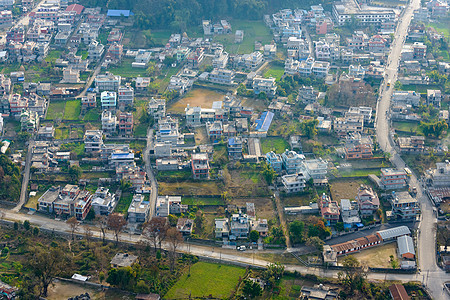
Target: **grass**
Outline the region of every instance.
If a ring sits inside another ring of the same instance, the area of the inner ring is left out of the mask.
[[[84,60],[87,59],[88,55],[88,51],[87,50],[83,50],[79,49],[78,50],[76,54],[78,56],[82,56],[80,57]]]
[[[290,145],[289,144],[284,138],[280,137],[268,137],[266,138],[262,138],[261,141],[261,145],[262,151],[263,153],[267,153],[271,151],[273,151],[276,153],[283,153],[286,149],[290,149]]]
[[[145,137],[147,134],[148,124],[141,124],[141,123],[134,126],[133,135],[136,137]]]
[[[127,213],[127,211],[132,201],[133,195],[132,193],[128,192],[123,192],[114,210],[114,212],[121,213]]]
[[[274,77],[278,81],[281,79],[284,74],[284,67],[281,63],[277,62],[271,62],[265,70],[263,74],[264,78]]]
[[[393,125],[393,127],[397,130],[410,133],[416,133],[418,129],[418,125],[420,125],[416,122],[394,122]]]
[[[66,102],[63,119],[66,120],[78,120],[81,110],[81,104],[80,100],[70,100]]]
[[[63,151],[69,151],[74,153],[78,156],[84,155],[85,147],[84,143],[65,143],[60,146],[60,150]]]
[[[59,128],[55,128],[55,139],[65,139],[69,138],[69,128],[65,127],[57,127]]]
[[[58,50],[51,50],[53,51],[49,51],[47,57],[45,59],[46,62],[51,63],[56,61],[56,59],[60,58],[62,51]]]
[[[159,188],[159,194],[162,195],[219,195],[223,192],[223,188],[218,182],[208,181],[186,181],[182,182],[170,183],[162,182],[158,182]]]
[[[404,91],[414,91],[422,94],[426,94],[428,89],[439,89],[441,88],[437,85],[403,85],[401,89]]]
[[[65,106],[65,102],[50,102],[46,117],[46,120],[49,120],[62,119],[63,117]]]
[[[156,45],[164,46],[167,42],[172,32],[171,30],[157,30],[149,31],[151,30],[142,31],[146,37],[149,37],[152,42]]]
[[[159,171],[157,174],[157,180],[160,181],[165,181],[170,182],[184,180],[188,180],[192,177],[192,173],[188,170],[179,170],[175,171]]]
[[[391,268],[390,259],[390,255],[393,255],[395,259],[397,259],[396,250],[396,243],[390,243],[381,246],[377,246],[369,249],[363,250],[359,253],[351,254],[356,258],[357,258],[360,263],[369,267],[386,268]],[[342,259],[346,256],[342,256],[344,257],[338,258],[338,264]]]
[[[450,20],[446,20],[446,21],[434,23],[429,23],[429,26],[433,27],[437,32],[443,35],[447,38],[449,38],[450,36],[450,28],[448,25]]]
[[[101,113],[99,108],[90,108],[86,113],[83,118],[84,121],[99,121],[101,117]]]
[[[132,62],[134,62],[134,59],[130,58],[124,58],[120,64],[119,66],[114,67],[109,70],[112,74],[119,75],[123,77],[132,77],[143,76],[147,76],[147,73],[145,68],[132,68]]]
[[[374,175],[378,176],[381,174],[381,170],[379,168],[367,169],[356,169],[351,168],[347,169],[341,169],[339,172],[342,177],[366,177],[370,174],[374,174]]]
[[[239,278],[244,276],[246,269],[233,266],[213,264],[204,262],[199,262],[190,267],[190,277],[187,273],[182,276],[167,293],[164,297],[166,299],[177,299],[190,297],[195,298],[201,298],[205,297],[210,298],[228,298],[237,285]]]
[[[224,205],[224,201],[220,198],[216,197],[210,198],[205,198],[187,197],[183,197],[182,200],[182,204],[189,205],[203,206],[206,205]]]

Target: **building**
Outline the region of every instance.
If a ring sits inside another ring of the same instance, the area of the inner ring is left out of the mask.
[[[340,207],[341,209],[341,217],[345,228],[350,228],[361,223],[361,220],[359,216],[359,209],[357,201],[351,201],[348,199],[341,199]]]
[[[27,132],[30,133],[34,133],[39,127],[39,121],[40,119],[37,113],[37,112],[26,110],[24,110],[21,114],[20,119],[21,127],[21,131]]]
[[[102,113],[101,117],[102,127],[102,131],[107,134],[111,134],[116,132],[117,123],[117,119],[116,115],[112,114],[112,112],[107,110],[104,110]]]
[[[281,155],[283,167],[286,171],[287,174],[295,174],[300,170],[303,163],[305,157],[302,155],[297,153],[297,152],[289,150],[287,150]]]
[[[117,204],[116,197],[116,195],[109,192],[109,189],[103,187],[99,187],[93,196],[92,204],[92,208],[94,211],[96,216],[99,215],[108,215],[113,212],[114,209]]]
[[[450,163],[447,159],[445,162],[436,163],[436,168],[427,171],[427,183],[432,185],[434,187],[450,187]]]
[[[230,222],[230,240],[241,239],[247,239],[250,231],[250,220],[248,216],[247,215],[240,212],[240,213],[236,214],[232,214]]]
[[[138,262],[138,258],[137,256],[126,253],[117,253],[110,262],[111,268],[121,268],[130,267],[134,264]]]
[[[97,41],[94,40],[89,44],[88,49],[88,58],[93,61],[96,62],[98,62],[102,57],[105,50],[105,46]]]
[[[405,287],[401,284],[394,284],[390,286],[389,287],[389,291],[390,295],[393,300],[409,300],[411,299],[409,295],[407,293]]]
[[[414,219],[420,214],[420,208],[417,199],[413,198],[408,192],[392,192],[390,199],[391,204],[392,208],[392,213],[391,218],[399,220],[403,220]]]
[[[87,93],[87,95],[82,97],[81,100],[82,108],[84,109],[95,108],[96,106],[96,94],[94,93]]]
[[[119,75],[114,75],[108,72],[106,74],[102,75],[97,75],[95,79],[95,85],[99,92],[106,91],[116,91],[119,89],[121,82],[121,76]]]
[[[373,157],[373,143],[372,139],[368,136],[362,136],[358,133],[352,133],[347,136],[344,147],[345,155],[346,160],[357,159],[369,159]]]
[[[151,97],[153,98],[149,101],[148,110],[149,115],[151,116],[157,121],[165,117],[166,113],[166,100],[164,99],[158,99]]]
[[[329,197],[324,193],[319,199],[319,207],[321,215],[329,224],[336,224],[339,220],[340,213],[338,204],[336,201],[332,201],[330,197]]]
[[[323,158],[320,158],[316,159],[304,160],[303,162],[302,171],[303,169],[308,181],[311,177],[314,181],[314,185],[321,185],[321,183],[327,183],[326,177],[328,168],[328,162],[322,159]]]
[[[180,196],[158,196],[156,204],[156,215],[162,217],[167,217],[171,214],[178,214],[186,212],[188,207],[187,205],[182,205],[182,201]]]
[[[191,159],[191,166],[194,179],[209,179],[209,170],[210,170],[208,154],[206,153],[193,153]]]
[[[11,25],[12,23],[12,12],[9,10],[2,10],[4,11],[0,11],[0,25]]]
[[[255,70],[263,63],[264,59],[264,57],[262,53],[258,51],[256,51],[249,54],[244,58],[246,68],[251,70]]]
[[[280,174],[282,170],[282,168],[283,162],[280,154],[276,154],[276,153],[272,151],[267,153],[266,154],[266,160],[267,162],[277,174]]]
[[[223,131],[223,126],[221,121],[215,121],[213,122],[206,122],[206,131],[208,136],[213,142],[213,143],[218,141],[222,137]]]
[[[129,112],[122,112],[119,114],[118,121],[119,134],[130,136],[133,132],[133,114]]]
[[[397,238],[397,245],[398,249],[397,252],[399,257],[403,259],[407,259],[414,260],[415,258],[415,252],[413,240],[411,236],[408,235],[404,235]]]
[[[235,35],[235,43],[242,43],[244,36],[244,31],[242,30],[236,30]]]
[[[428,88],[427,93],[427,104],[429,105],[433,105],[433,106],[438,108],[441,106],[442,96],[441,91],[439,90],[429,90]]]
[[[358,203],[359,207],[359,210],[362,216],[364,216],[373,215],[379,208],[380,202],[377,193],[373,191],[371,187],[363,185],[361,185],[358,189],[358,190],[357,194],[355,198]]]
[[[376,235],[384,242],[394,240],[401,236],[406,235],[410,235],[411,233],[410,229],[406,226],[399,226],[392,228],[388,229],[379,231],[376,232]]]
[[[117,105],[118,103],[119,108],[123,110],[126,107],[132,107],[134,102],[134,88],[129,85],[127,85],[123,87],[119,87],[118,92]]]
[[[282,176],[281,178],[284,189],[286,193],[297,193],[304,190],[304,189],[306,185],[306,181],[305,177],[302,173],[298,173],[296,174],[290,174]]]
[[[405,171],[401,170],[397,170],[389,168],[382,168],[381,171],[381,185],[382,185],[384,189],[401,189],[405,187],[406,187],[407,181],[407,175]]]
[[[255,94],[257,95],[263,92],[270,98],[275,96],[277,88],[275,81],[275,78],[271,77],[269,78],[255,77],[253,80],[253,89]]]
[[[159,120],[158,125],[158,129],[156,133],[156,139],[158,143],[162,143],[169,142],[173,145],[177,145],[181,137],[179,131],[178,119],[172,118],[168,116],[168,117]]]
[[[190,87],[190,83],[189,79],[186,78],[181,76],[177,76],[173,75],[175,76],[171,76],[169,84],[167,88],[170,91],[178,91],[181,95],[185,93],[189,88]]]
[[[215,219],[215,237],[219,239],[222,238],[228,238],[230,234],[230,230],[229,221],[227,218],[222,218],[218,219]]]
[[[230,85],[234,83],[233,81],[235,75],[234,71],[225,69],[215,69],[209,73],[208,80],[213,83],[226,85]]]
[[[94,152],[98,152],[100,151],[102,146],[103,146],[103,132],[99,130],[86,130],[85,133],[84,137],[85,151],[87,153]]]
[[[194,224],[194,220],[186,218],[179,218],[177,222],[176,228],[183,236],[187,236],[191,235]]]
[[[318,284],[320,285],[316,285],[313,287],[307,286],[303,286],[301,290],[301,294],[299,299],[303,299],[326,300],[337,300],[339,295],[337,289],[332,289],[329,287],[322,285],[324,284]]]
[[[346,255],[354,252],[358,252],[362,250],[376,246],[382,243],[383,239],[377,234],[371,234],[357,239],[348,241],[343,243],[330,246],[332,251],[338,256]]]
[[[237,137],[233,137],[228,139],[227,147],[228,151],[229,158],[232,159],[238,160],[242,159],[243,143],[243,141],[241,137],[239,136]]]
[[[361,115],[349,115],[345,117],[334,118],[334,123],[333,123],[335,131],[340,134],[346,134],[351,132],[354,133],[362,133],[362,132],[364,128],[364,117]]]
[[[107,91],[103,91],[101,94],[101,105],[102,109],[115,109],[117,104],[117,96],[116,92]]]
[[[427,46],[425,45],[421,42],[416,42],[412,45],[413,53],[413,58],[416,59],[423,59],[427,56],[426,55]]]
[[[415,107],[419,106],[420,100],[420,94],[415,92],[416,91],[394,91],[392,97],[393,106],[403,106],[410,105],[414,107]]]
[[[333,3],[332,14],[336,21],[337,25],[341,26],[345,24],[346,22],[350,22],[353,17],[360,22],[361,25],[378,25],[384,22],[388,22],[395,21],[396,14],[394,10],[390,9],[384,9],[362,8],[355,0],[346,0],[342,2],[337,2]]]
[[[425,148],[424,146],[425,138],[424,136],[412,136],[410,137],[398,137],[398,144],[401,152],[404,153],[413,153],[411,154],[418,153],[423,153]]]
[[[140,223],[142,224],[148,221],[150,208],[150,201],[146,200],[144,195],[142,194],[135,194],[129,207],[127,212],[128,214],[128,222],[133,224]]]

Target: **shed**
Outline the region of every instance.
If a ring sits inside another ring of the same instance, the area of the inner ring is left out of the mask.
[[[110,263],[112,268],[124,267],[128,267],[132,265],[137,262],[138,258],[137,256],[126,253],[117,253],[113,258]]]
[[[413,241],[411,237],[406,235],[404,235],[397,238],[398,254],[401,258],[412,259],[416,258],[415,257],[415,253]]]
[[[107,13],[107,16],[110,17],[129,17],[135,15],[129,10],[119,10],[109,9]]]
[[[410,235],[411,233],[410,229],[406,226],[401,226],[397,227],[384,230],[378,231],[377,232],[377,233],[383,241],[386,241],[391,240],[404,235]]]

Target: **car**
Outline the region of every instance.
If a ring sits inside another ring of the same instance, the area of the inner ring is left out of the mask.
[[[245,251],[246,250],[246,246],[238,246],[237,249],[239,251]]]

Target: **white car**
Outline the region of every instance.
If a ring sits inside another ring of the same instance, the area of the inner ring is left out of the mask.
[[[246,250],[246,246],[238,246],[237,249],[239,251],[245,251]]]

